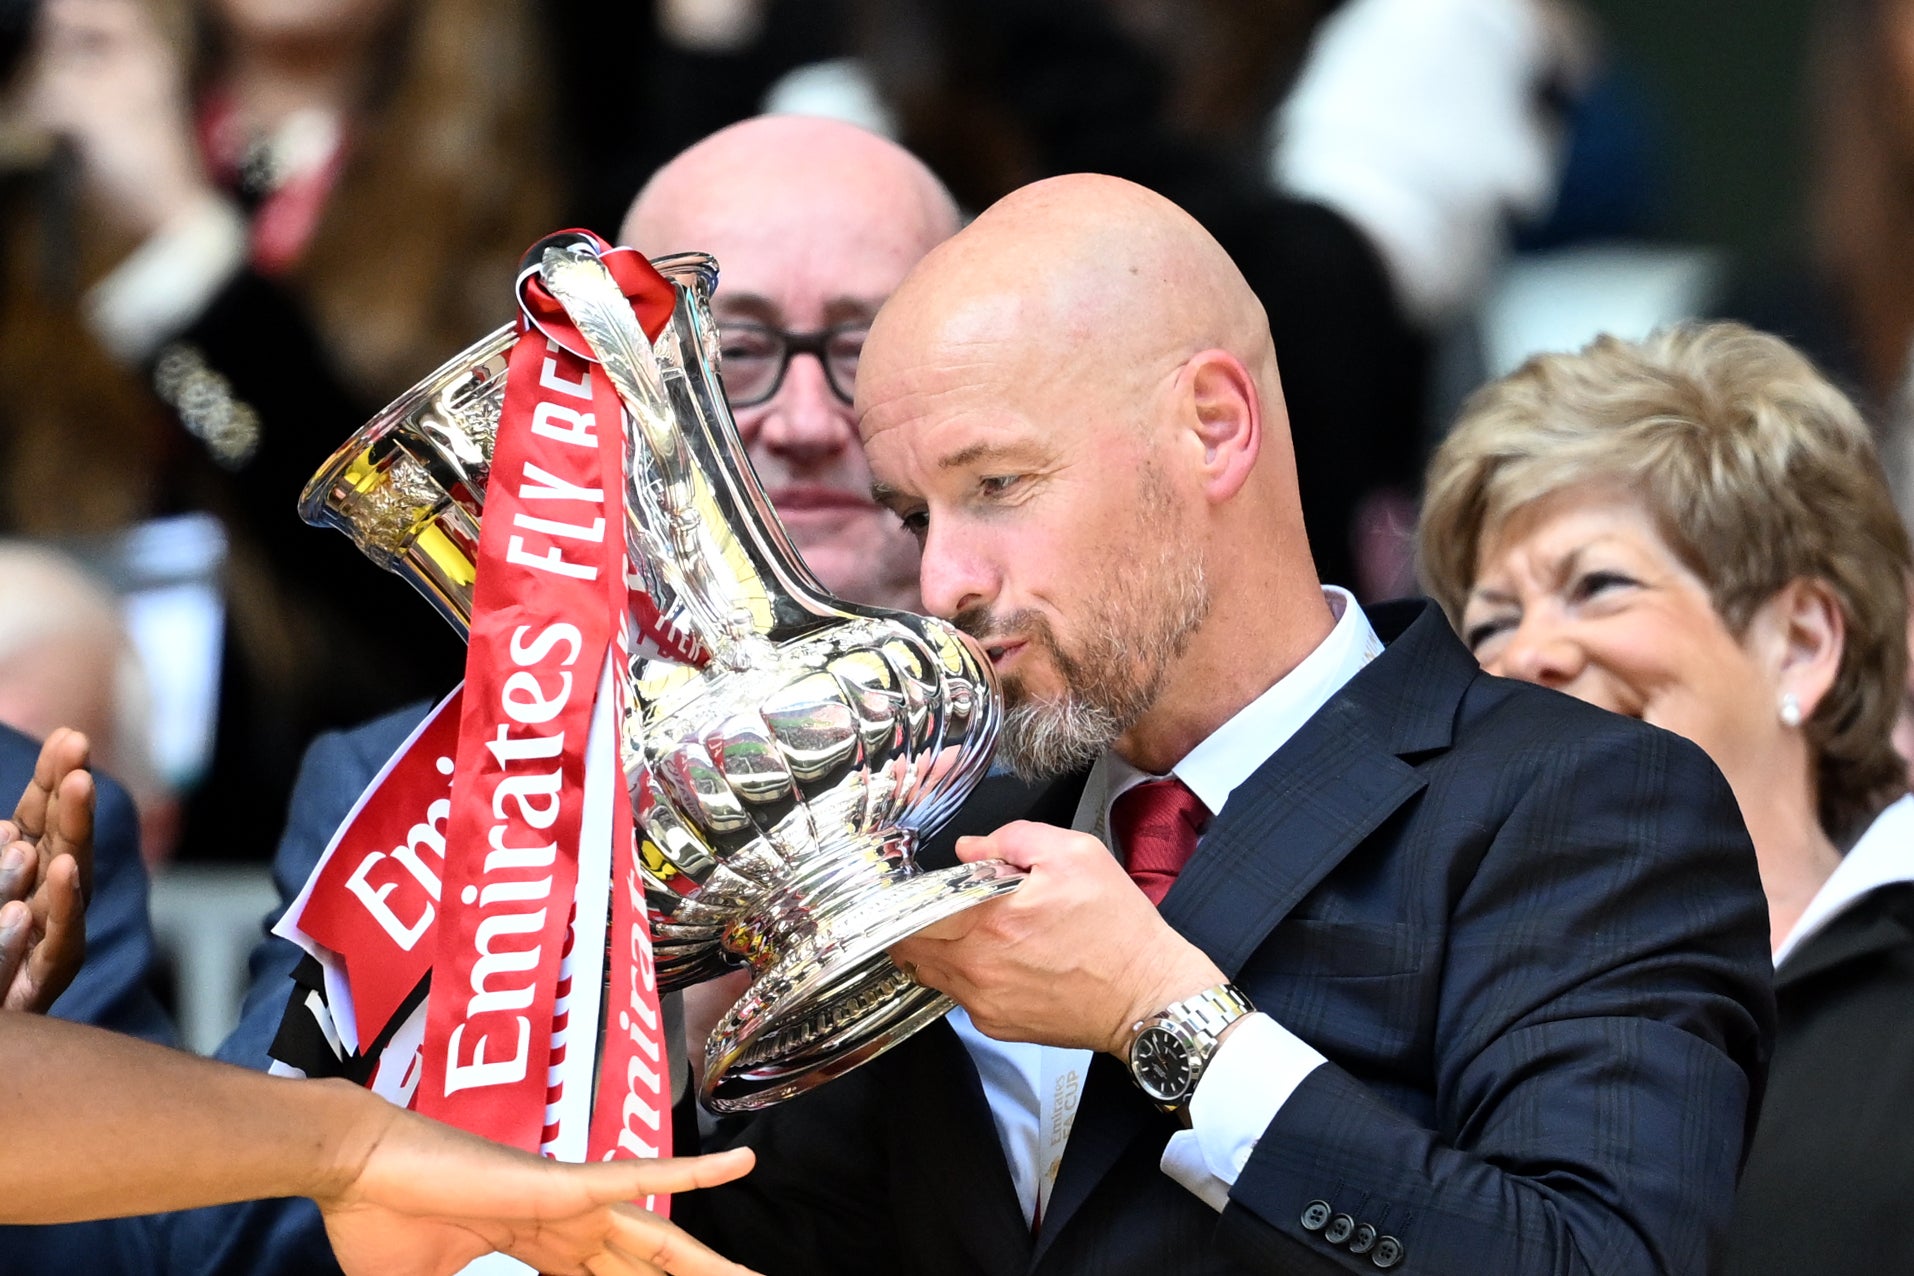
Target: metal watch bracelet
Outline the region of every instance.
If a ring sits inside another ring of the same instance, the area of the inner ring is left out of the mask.
[[[1233,1023],[1254,1011],[1254,1006],[1234,984],[1224,983],[1172,1004],[1137,1023],[1128,1055],[1132,1078],[1148,1096],[1166,1110],[1175,1113],[1183,1111],[1219,1045],[1221,1035]]]

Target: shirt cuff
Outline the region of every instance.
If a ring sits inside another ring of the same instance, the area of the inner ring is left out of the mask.
[[[1213,1056],[1190,1101],[1191,1128],[1172,1135],[1159,1162],[1162,1171],[1219,1212],[1227,1206],[1230,1190],[1271,1121],[1307,1075],[1326,1060],[1323,1055],[1265,1014],[1245,1016]]]
[[[86,294],[84,306],[87,323],[107,352],[128,365],[144,362],[166,341],[191,326],[225,284],[245,265],[248,253],[247,225],[239,210],[228,201],[209,194],[150,237]]]

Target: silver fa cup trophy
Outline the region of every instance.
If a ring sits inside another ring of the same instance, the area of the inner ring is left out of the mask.
[[[660,988],[671,991],[743,966],[753,979],[705,1044],[704,1102],[718,1112],[763,1108],[858,1066],[947,1012],[950,1001],[893,966],[885,949],[937,920],[1015,888],[1021,872],[995,861],[924,872],[913,861],[917,840],[946,821],[986,772],[1001,714],[990,661],[969,637],[939,619],[845,602],[826,591],[799,558],[747,459],[722,390],[709,299],[719,272],[710,256],[686,253],[653,262],[676,293],[672,317],[655,342],[646,338],[618,284],[594,254],[554,237],[538,250],[537,269],[614,384],[629,416],[625,505],[631,577],[669,624],[694,637],[713,658],[702,668],[635,657],[621,759],[639,829]],[[461,632],[468,632],[480,523],[514,331],[505,327],[459,354],[359,430],[308,484],[300,508],[307,521],[344,530],[372,560],[413,582]]]

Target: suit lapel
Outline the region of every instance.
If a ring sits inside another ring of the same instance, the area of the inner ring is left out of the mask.
[[[935,1175],[942,1209],[961,1215],[956,1232],[973,1269],[982,1272],[1018,1272],[1030,1263],[1033,1244],[979,1075],[966,1047],[947,1022],[939,1020],[898,1050],[908,1061],[899,1090],[903,1102],[896,1116],[904,1161]],[[1028,819],[1069,828],[1088,772],[1080,772],[1043,784],[1031,784],[1006,773],[987,776],[947,825],[924,843],[917,860],[926,871],[955,864],[954,844],[959,836],[989,833],[1013,820]]]
[[[904,1152],[902,1160],[937,1179],[927,1192],[962,1217],[955,1228],[976,1272],[1008,1272],[1022,1270],[1030,1260],[1032,1241],[978,1073],[965,1046],[946,1020],[929,1025],[908,1046],[910,1065],[898,1094],[900,1107],[895,1116]]]
[[[1448,747],[1461,694],[1480,670],[1433,603],[1393,603],[1369,613],[1386,650],[1341,690],[1231,795],[1159,908],[1163,918],[1205,952],[1232,980],[1270,933],[1352,850],[1424,786],[1420,773],[1406,760]],[[1100,1054],[1093,1063],[1037,1243],[1036,1262],[1130,1144],[1147,1128],[1162,1129],[1162,1119],[1134,1087],[1122,1063]]]
[[[1408,761],[1448,747],[1461,694],[1480,671],[1432,603],[1378,607],[1371,617],[1386,650],[1333,697],[1232,794],[1161,905],[1163,919],[1203,950],[1232,978],[1284,917],[1356,847],[1425,785],[1422,774]]]
[[[1233,977],[1274,928],[1346,855],[1424,785],[1420,775],[1377,741],[1364,724],[1359,704],[1340,698],[1327,705],[1233,794],[1161,905],[1162,917]]]
[[[1232,977],[1298,902],[1422,787],[1422,775],[1407,761],[1449,747],[1461,694],[1479,670],[1433,604],[1376,607],[1370,619],[1387,646],[1230,796],[1162,904],[1162,917]]]
[[[1132,1082],[1126,1067],[1110,1054],[1093,1056],[1060,1169],[1040,1225],[1030,1267],[1040,1265],[1055,1239],[1087,1199],[1088,1195],[1141,1132],[1152,1125],[1162,1128],[1165,1118],[1151,1106]]]

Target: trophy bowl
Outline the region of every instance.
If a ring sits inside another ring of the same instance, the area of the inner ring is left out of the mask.
[[[743,967],[752,981],[707,1041],[702,1100],[721,1113],[765,1107],[858,1066],[949,1010],[951,1002],[892,965],[884,950],[935,921],[1015,888],[1022,872],[994,861],[923,872],[913,858],[918,841],[946,821],[986,772],[1001,716],[991,663],[971,637],[937,619],[834,598],[805,567],[752,470],[720,386],[718,332],[708,311],[717,263],[700,253],[653,261],[675,294],[670,321],[649,341],[600,260],[557,236],[535,248],[533,259],[618,390],[628,418],[625,500],[631,598],[710,653],[704,665],[633,657],[620,758],[637,825],[659,986],[670,991]],[[306,521],[343,530],[372,560],[410,580],[454,626],[467,633],[486,485],[516,330],[506,326],[461,352],[361,428],[313,478],[300,501]]]

